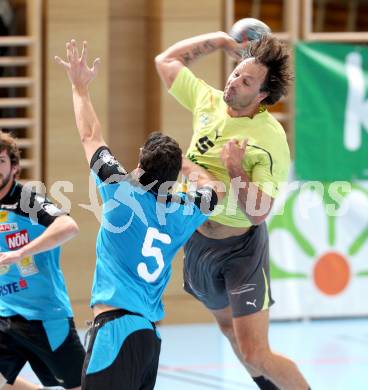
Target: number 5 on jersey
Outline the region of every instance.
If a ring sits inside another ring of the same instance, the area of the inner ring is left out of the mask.
[[[153,273],[148,272],[147,264],[142,262],[138,264],[137,270],[140,277],[144,279],[146,282],[151,283],[155,282],[164,268],[164,261],[161,249],[156,247],[152,246],[154,240],[158,240],[165,244],[171,244],[171,238],[168,234],[160,233],[157,228],[148,227],[142,250],[142,255],[146,257],[155,257],[158,267]]]

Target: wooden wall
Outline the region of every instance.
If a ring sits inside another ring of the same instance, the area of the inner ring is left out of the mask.
[[[110,0],[110,5],[108,23],[109,32],[108,37],[108,49],[109,73],[107,102],[108,106],[109,128],[109,142],[126,168],[130,170],[136,167],[139,147],[143,144],[145,138],[146,98],[145,85],[146,77],[145,73],[147,65],[146,58],[146,0]]]
[[[65,42],[72,38],[89,41],[89,58],[101,57],[102,62],[99,75],[90,88],[94,104],[103,125],[106,139],[114,152],[127,168],[132,169],[136,164],[138,149],[149,132],[160,130],[176,138],[185,150],[191,137],[191,116],[170,97],[155,73],[153,57],[175,41],[198,34],[222,29],[223,11],[223,0],[188,0],[184,2],[169,0],[112,0],[106,1],[92,0],[66,1],[49,0],[44,3],[45,25],[45,76],[45,103],[44,107],[45,125],[45,180],[49,188],[58,180],[71,181],[74,192],[65,194],[72,201],[71,215],[77,220],[81,231],[78,237],[64,246],[62,263],[78,325],[82,327],[90,315],[88,305],[95,261],[95,241],[99,223],[94,215],[79,205],[89,203],[88,176],[89,170],[82,151],[74,121],[70,86],[64,71],[53,62],[54,54],[65,56]],[[211,317],[201,306],[182,290],[181,263],[181,254],[174,263],[174,274],[165,297],[167,309],[166,323],[209,321]],[[218,53],[199,61],[192,69],[195,73],[213,85],[220,88],[223,80],[222,55]]]

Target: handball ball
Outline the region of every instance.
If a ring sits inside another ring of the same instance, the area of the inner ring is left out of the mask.
[[[239,43],[258,39],[262,36],[271,33],[271,30],[266,24],[259,20],[254,18],[244,18],[239,20],[233,25],[229,34],[233,39]]]

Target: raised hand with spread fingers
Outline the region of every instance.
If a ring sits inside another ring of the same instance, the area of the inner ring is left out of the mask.
[[[59,56],[55,56],[56,62],[64,67],[67,73],[69,79],[72,85],[74,110],[77,125],[88,163],[90,163],[92,156],[99,147],[106,145],[102,135],[101,125],[93,106],[89,95],[88,86],[91,81],[96,77],[100,62],[99,58],[95,59],[91,68],[87,65],[87,41],[83,42],[82,52],[80,56],[76,40],[72,40],[66,43],[67,61],[62,60]]]
[[[56,56],[55,57],[56,62],[61,65],[65,68],[70,81],[75,88],[80,89],[86,88],[90,82],[94,79],[97,74],[100,63],[100,58],[96,58],[93,62],[91,69],[87,63],[87,43],[85,40],[83,43],[82,52],[80,56],[79,53],[76,41],[74,39],[66,43],[66,47],[67,61],[62,60],[60,57]]]

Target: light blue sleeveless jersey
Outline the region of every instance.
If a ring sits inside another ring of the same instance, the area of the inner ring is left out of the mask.
[[[35,255],[27,257],[15,264],[0,267],[0,316],[6,317],[19,314],[29,320],[47,320],[60,319],[73,316],[73,315],[62,272],[59,265],[60,247]],[[11,190],[0,202],[0,248],[2,252],[17,250],[42,234],[55,219],[64,213],[46,199],[26,190],[19,184],[14,184]]]
[[[104,304],[138,313],[153,322],[161,320],[164,315],[163,305],[161,299],[164,290],[171,276],[171,263],[176,253],[190,237],[196,229],[207,219],[208,215],[203,214],[198,206],[199,202],[184,193],[176,194],[170,202],[159,202],[157,195],[150,191],[144,191],[142,187],[126,179],[106,184],[107,176],[117,168],[123,171],[107,148],[99,148],[91,162],[91,168],[95,164],[101,164],[99,169],[93,169],[103,203],[103,209],[101,225],[98,235],[96,249],[97,260],[92,292],[91,306],[98,304]],[[197,198],[203,194],[196,192]]]

